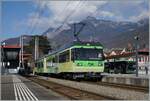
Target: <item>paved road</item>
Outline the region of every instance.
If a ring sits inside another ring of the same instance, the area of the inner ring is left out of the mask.
[[[39,100],[67,100],[67,98],[65,98],[65,97],[54,92],[39,85],[21,76],[17,75],[2,75],[1,78],[1,99],[4,100],[32,100],[38,101]]]

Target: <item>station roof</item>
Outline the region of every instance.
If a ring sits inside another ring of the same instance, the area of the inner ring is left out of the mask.
[[[18,45],[6,45],[4,46],[0,46],[0,48],[22,48]]]
[[[122,57],[131,57],[135,55],[135,52],[126,52],[122,54],[110,55],[106,56],[106,59],[121,58]],[[140,55],[144,55],[148,56],[149,54],[149,52],[145,51],[138,51],[139,56]]]
[[[3,61],[7,61],[16,60],[18,59],[18,55],[21,48],[19,45],[2,45],[4,46],[0,46],[0,48],[4,49],[2,50],[2,54],[3,52],[2,57]]]
[[[114,55],[106,56],[106,59],[111,59],[116,58],[127,57],[131,56],[135,53],[129,52],[127,53],[120,54]]]
[[[140,49],[139,52],[149,52],[149,49],[147,48],[143,48],[145,49]]]

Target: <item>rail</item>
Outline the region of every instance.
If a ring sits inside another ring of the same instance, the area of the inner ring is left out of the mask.
[[[115,100],[117,99],[107,96],[100,95],[93,93],[89,92],[80,90],[78,89],[73,88],[59,84],[53,82],[38,78],[39,77],[28,77],[26,78],[34,82],[39,84],[39,85],[43,86],[48,89],[50,89],[58,93],[67,97],[72,100]]]
[[[149,91],[149,87],[139,86],[130,85],[124,84],[113,83],[105,82],[97,82],[85,81],[81,81],[81,82],[93,84],[98,85],[105,86],[109,86],[122,89],[132,90],[142,92],[148,93]]]

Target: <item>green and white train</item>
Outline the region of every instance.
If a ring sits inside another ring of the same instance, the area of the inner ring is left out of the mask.
[[[35,64],[34,73],[36,74],[49,75],[61,77],[68,78],[75,78],[73,79],[80,78],[84,78],[88,77],[101,78],[101,74],[104,70],[104,61],[103,46],[98,42],[81,42],[75,41],[71,43],[64,46],[58,50],[54,51],[51,53],[37,60]]]

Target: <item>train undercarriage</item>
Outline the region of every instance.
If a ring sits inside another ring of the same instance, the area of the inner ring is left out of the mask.
[[[101,80],[102,78],[102,77],[101,73],[87,72],[76,72],[78,73],[69,72],[71,73],[65,72],[61,73],[56,73],[58,74],[54,73],[35,73],[35,75],[48,76],[56,78],[66,79],[79,80]]]

